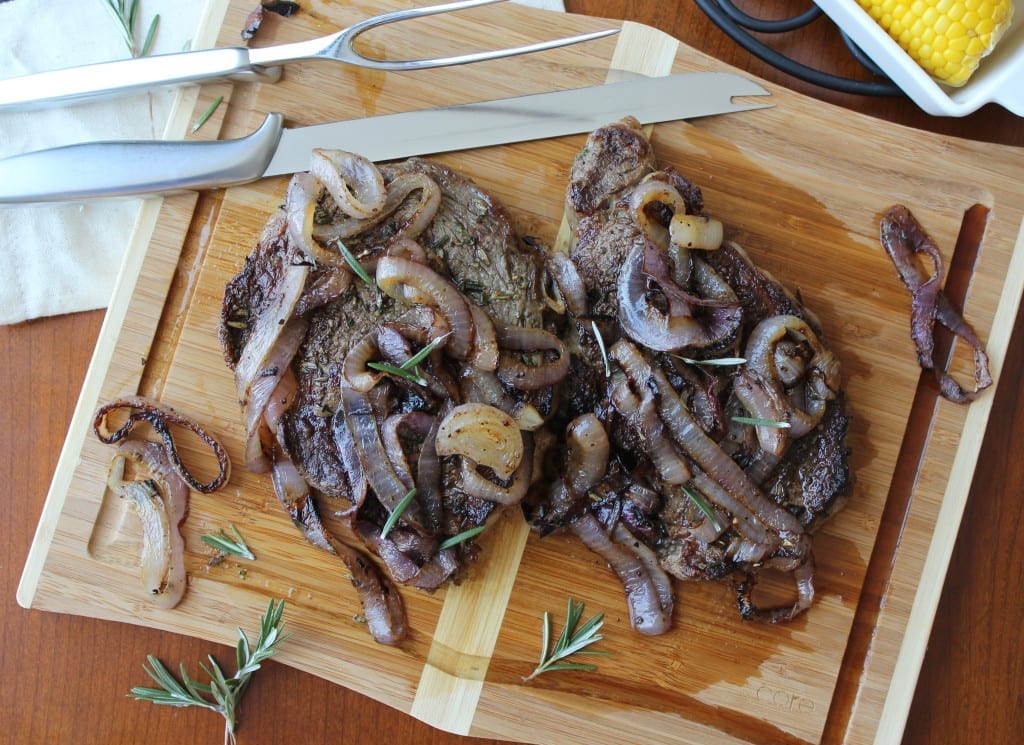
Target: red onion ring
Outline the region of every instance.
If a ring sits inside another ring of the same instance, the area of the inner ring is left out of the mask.
[[[544,329],[505,325],[495,323],[498,343],[503,350],[513,350],[517,352],[553,352],[557,355],[555,360],[542,362],[535,365],[529,365],[521,359],[521,355],[513,355],[502,353],[497,371],[498,378],[505,384],[518,389],[530,391],[552,386],[560,381],[568,374],[571,358],[563,342],[555,335]]]
[[[474,333],[472,317],[467,301],[455,285],[427,266],[399,257],[386,256],[380,258],[377,264],[376,281],[381,290],[394,299],[412,303],[429,305],[436,308],[443,314],[451,331],[445,346],[460,361],[468,358]]]
[[[911,336],[916,346],[919,364],[923,369],[933,370],[941,393],[947,399],[957,403],[966,403],[974,400],[980,392],[993,384],[987,353],[972,327],[952,306],[942,289],[944,271],[942,259],[937,247],[906,207],[898,204],[889,209],[881,221],[880,240],[897,269],[901,279],[911,293]],[[934,326],[936,320],[970,345],[974,353],[974,389],[968,391],[944,369],[934,366]],[[933,274],[927,275],[914,258],[914,254],[924,254],[933,264]]]
[[[177,606],[183,597],[187,586],[187,574],[184,561],[185,542],[179,529],[188,512],[189,487],[173,467],[164,448],[159,443],[130,439],[122,441],[112,462],[108,478],[109,487],[121,497],[133,501],[143,525],[143,548],[141,560],[142,583],[155,607],[168,609]],[[128,481],[123,480],[126,458],[142,463],[150,474],[150,480]],[[152,525],[152,519],[158,520],[160,525]]]
[[[189,487],[201,493],[211,493],[222,487],[230,477],[230,459],[223,445],[192,419],[179,413],[170,407],[141,396],[133,396],[115,400],[100,407],[94,416],[93,429],[100,441],[106,444],[115,444],[125,439],[139,421],[145,421],[160,435],[169,463],[174,470]],[[219,470],[218,475],[209,482],[200,483],[184,465],[178,453],[168,426],[171,423],[188,429],[201,438],[211,449],[217,461]],[[111,433],[106,423],[110,413],[119,409],[129,409],[128,418],[120,428]]]

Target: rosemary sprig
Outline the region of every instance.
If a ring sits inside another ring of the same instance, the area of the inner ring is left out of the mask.
[[[378,371],[408,380],[424,387],[428,383],[420,373],[417,366],[442,344],[452,332],[447,333],[436,338],[398,366],[377,362],[368,362],[367,366]]]
[[[336,244],[342,256],[353,272],[363,280],[367,284],[371,286],[375,285],[374,281],[368,274],[361,264],[344,244],[342,240],[338,239]]]
[[[180,682],[155,656],[149,655],[144,670],[158,684],[158,688],[138,687],[132,688],[129,697],[156,704],[180,707],[197,706],[218,712],[225,718],[225,742],[235,743],[238,706],[254,672],[260,668],[262,662],[277,654],[276,646],[290,635],[281,633],[284,625],[281,621],[285,600],[276,603],[272,598],[265,614],[261,617],[259,635],[254,648],[242,629],[238,628],[239,638],[236,648],[236,672],[228,679],[212,655],[208,656],[209,665],[199,664],[211,679],[207,685],[191,680],[186,671],[184,665],[180,666]]]
[[[367,366],[372,369],[400,378],[404,379],[422,386],[427,385],[427,380],[417,373],[419,372],[414,369],[408,369],[403,366],[395,366],[387,363],[373,362],[368,362]]]
[[[233,537],[227,535],[223,529],[216,534],[206,534],[201,536],[201,541],[206,544],[224,553],[252,560],[256,558],[235,525],[231,523],[230,528],[233,534]]]
[[[685,495],[694,502],[701,512],[709,519],[716,530],[721,531],[722,527],[718,520],[717,515],[703,496],[698,492],[683,485],[681,487]]]
[[[381,531],[381,539],[386,538],[388,534],[397,522],[401,516],[415,497],[418,490],[414,487],[401,499],[390,514]]]
[[[570,670],[593,671],[597,669],[597,665],[562,661],[575,654],[583,654],[609,656],[609,652],[584,649],[590,645],[604,638],[598,632],[603,624],[604,613],[598,613],[577,630],[584,608],[584,604],[569,597],[565,624],[557,640],[551,645],[551,615],[545,611],[543,615],[542,634],[542,646],[539,664],[529,676],[522,678],[527,682],[542,673],[559,670]]]
[[[604,340],[597,325],[596,321],[591,320],[592,329],[598,346],[601,353],[606,377],[611,377],[611,370],[609,361]]]
[[[747,362],[746,358],[740,357],[708,358],[710,359],[695,359],[677,355],[672,355],[685,362],[692,365],[717,366],[729,366],[742,365]]]
[[[462,532],[450,537],[441,543],[438,547],[438,552],[458,545],[465,541],[478,535],[484,531],[487,526],[481,525]]]
[[[196,121],[189,132],[193,133],[197,132],[209,119],[224,100],[224,96],[222,95],[216,98]]]
[[[106,5],[119,25],[124,42],[130,54],[134,57],[145,56],[150,52],[160,20],[160,16],[156,14],[151,22],[141,48],[137,47],[134,39],[138,8],[138,0],[105,0]]]
[[[791,424],[786,421],[769,420],[760,418],[740,416],[732,416],[731,419],[737,423],[777,428],[790,428]]]

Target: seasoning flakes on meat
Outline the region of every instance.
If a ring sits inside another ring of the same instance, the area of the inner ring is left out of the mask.
[[[378,641],[396,643],[404,633],[404,613],[392,582],[430,590],[459,577],[480,550],[474,539],[457,540],[489,519],[496,504],[515,505],[524,497],[533,477],[533,433],[552,410],[553,388],[568,371],[569,354],[560,338],[546,328],[543,253],[517,238],[506,211],[468,179],[438,164],[420,158],[379,167],[349,152],[316,150],[309,171],[293,176],[282,208],[270,218],[254,251],[226,289],[220,333],[226,359],[234,371],[246,430],[246,460],[250,470],[270,471],[277,496],[308,539],[348,563],[362,594],[364,612]],[[493,453],[494,442],[517,443],[510,453]],[[380,575],[363,550],[378,556],[387,576]],[[363,544],[358,550],[338,538],[345,532]]]
[[[555,420],[564,430],[564,446],[548,465],[553,484],[530,501],[528,515],[542,536],[561,528],[574,533],[618,574],[625,590],[632,624],[640,633],[658,634],[670,627],[673,605],[670,576],[685,580],[714,580],[741,574],[737,603],[742,617],[773,622],[791,619],[812,604],[814,567],[812,533],[845,502],[851,485],[846,438],[848,423],[838,360],[826,344],[819,320],[775,278],[756,267],[741,247],[725,239],[723,224],[705,214],[701,190],[672,169],[657,167],[653,150],[636,121],[629,118],[594,132],[573,163],[566,201],[573,230],[568,252],[549,256],[549,272],[567,306],[563,335],[572,354],[573,386]],[[768,567],[793,574],[798,592],[794,603],[778,608],[758,608],[751,593],[758,572]]]

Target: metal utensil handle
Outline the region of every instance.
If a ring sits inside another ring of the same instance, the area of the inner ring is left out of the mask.
[[[0,107],[14,106],[27,107],[52,104],[168,85],[172,85],[216,78],[230,77],[252,72],[247,48],[233,47],[134,58],[39,73],[0,81]]]
[[[272,112],[256,132],[244,138],[221,141],[119,141],[84,143],[28,153],[0,160],[0,205],[34,202],[71,202],[98,197],[121,197],[228,186],[256,180],[263,175],[277,147],[283,129],[283,116]]]

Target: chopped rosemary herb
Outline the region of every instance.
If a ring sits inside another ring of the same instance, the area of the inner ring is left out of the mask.
[[[606,377],[611,377],[611,370],[604,341],[595,320],[591,320],[591,324],[594,335],[603,359],[604,368]]]
[[[235,525],[231,523],[230,528],[233,534],[233,538],[227,535],[223,529],[216,534],[206,534],[201,536],[201,541],[223,553],[232,555],[251,560],[255,560],[255,556],[250,549]]]
[[[209,119],[224,100],[224,96],[222,95],[215,99],[193,125],[190,131],[193,133],[197,132]]]
[[[718,520],[717,515],[703,496],[698,492],[683,485],[681,487],[685,495],[694,502],[701,512],[710,520],[713,527],[717,530],[721,531],[722,527]]]
[[[789,422],[741,416],[734,416],[730,418],[737,423],[777,428],[788,428],[792,425]]]
[[[487,526],[481,525],[462,532],[448,538],[439,545],[438,551],[453,547],[462,543],[465,541],[478,535],[484,531]]]
[[[338,239],[336,243],[340,253],[354,273],[362,279],[367,284],[371,286],[375,285],[374,281],[368,274],[359,262],[344,244],[342,240]]]
[[[596,665],[561,661],[575,654],[583,654],[609,656],[609,652],[583,649],[603,638],[598,632],[603,624],[604,613],[598,613],[577,630],[584,608],[584,604],[569,597],[565,625],[557,640],[551,646],[551,616],[546,610],[543,615],[540,663],[529,676],[522,678],[527,682],[542,673],[559,670],[593,671],[597,669]]]
[[[401,516],[415,497],[418,490],[414,487],[401,499],[390,514],[381,531],[381,539],[386,538],[388,534],[397,522]]]

